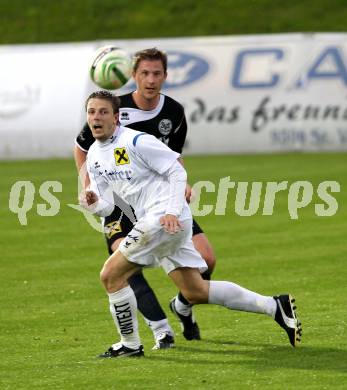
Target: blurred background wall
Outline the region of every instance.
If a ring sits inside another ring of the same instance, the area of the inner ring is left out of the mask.
[[[74,137],[84,121],[83,102],[90,91],[96,88],[88,78],[88,67],[95,49],[105,43],[118,45],[132,52],[139,49],[154,46],[167,51],[169,56],[169,79],[164,91],[178,100],[185,106],[190,129],[184,153],[229,153],[304,150],[347,150],[347,109],[345,93],[347,84],[346,2],[341,0],[293,1],[256,0],[252,1],[233,0],[227,1],[164,1],[160,0],[135,2],[102,0],[62,1],[37,0],[33,1],[14,0],[0,2],[0,57],[3,61],[0,76],[0,159],[50,157],[70,157]],[[125,89],[117,92],[126,92],[134,86],[130,81]],[[180,75],[186,79],[179,82]]]

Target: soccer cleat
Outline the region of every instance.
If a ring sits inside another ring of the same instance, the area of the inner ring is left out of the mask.
[[[152,350],[164,349],[173,348],[175,347],[174,337],[167,333],[163,332],[157,337],[156,338],[156,343],[153,347]]]
[[[117,343],[113,345],[104,353],[99,355],[100,358],[114,358],[133,357],[137,357],[144,356],[143,347],[141,344],[138,348],[134,349],[129,348],[120,343]]]
[[[178,312],[177,311],[175,307],[175,301],[176,297],[172,298],[169,305],[170,309],[172,312],[178,319],[180,321],[183,334],[186,340],[199,340],[201,339],[200,332],[198,325],[195,320],[193,314],[186,316],[183,315]]]
[[[275,317],[275,321],[287,332],[291,345],[296,348],[301,341],[302,329],[300,320],[298,319],[295,311],[296,307],[292,304],[296,301],[289,295],[280,295],[272,297],[275,299],[277,306]]]

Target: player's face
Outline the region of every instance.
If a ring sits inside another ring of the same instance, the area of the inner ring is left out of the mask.
[[[118,121],[119,114],[114,114],[113,111],[112,105],[109,101],[102,99],[97,98],[93,98],[88,101],[87,108],[87,121],[90,128],[92,132],[94,138],[99,140],[104,141],[111,137],[115,130],[116,125]]]
[[[144,99],[149,100],[156,99],[159,95],[162,85],[166,79],[167,75],[164,70],[162,62],[159,60],[142,60],[139,64],[137,70],[133,74],[137,87],[137,93]]]

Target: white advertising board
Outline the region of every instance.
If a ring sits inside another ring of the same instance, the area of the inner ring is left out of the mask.
[[[80,125],[82,104],[88,80],[88,66],[93,48],[90,44],[29,45],[7,46],[0,46],[1,69],[0,78],[0,159],[23,158],[38,158],[72,156],[74,136]]]
[[[181,102],[185,107],[189,129],[184,154],[273,152],[290,151],[347,151],[347,106],[346,102],[347,70],[347,34],[318,34],[295,34],[138,40],[113,40],[80,44],[13,46],[0,47],[3,71],[0,75],[0,131],[1,135],[0,158],[27,158],[36,157],[71,156],[73,140],[84,120],[83,103],[89,92],[98,88],[89,80],[88,69],[91,58],[95,49],[105,44],[114,44],[133,53],[137,50],[155,46],[167,52],[169,61],[167,82],[163,91]],[[135,85],[130,81],[118,94],[130,91]]]

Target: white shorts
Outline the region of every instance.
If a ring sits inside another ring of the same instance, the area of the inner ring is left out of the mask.
[[[129,261],[145,267],[156,267],[161,266],[168,273],[179,267],[183,267],[198,268],[201,273],[207,270],[207,264],[196,250],[192,242],[192,218],[187,218],[180,221],[184,229],[175,234],[168,234],[160,224],[158,215],[151,215],[140,219],[129,233],[120,244],[119,249],[121,252]]]

